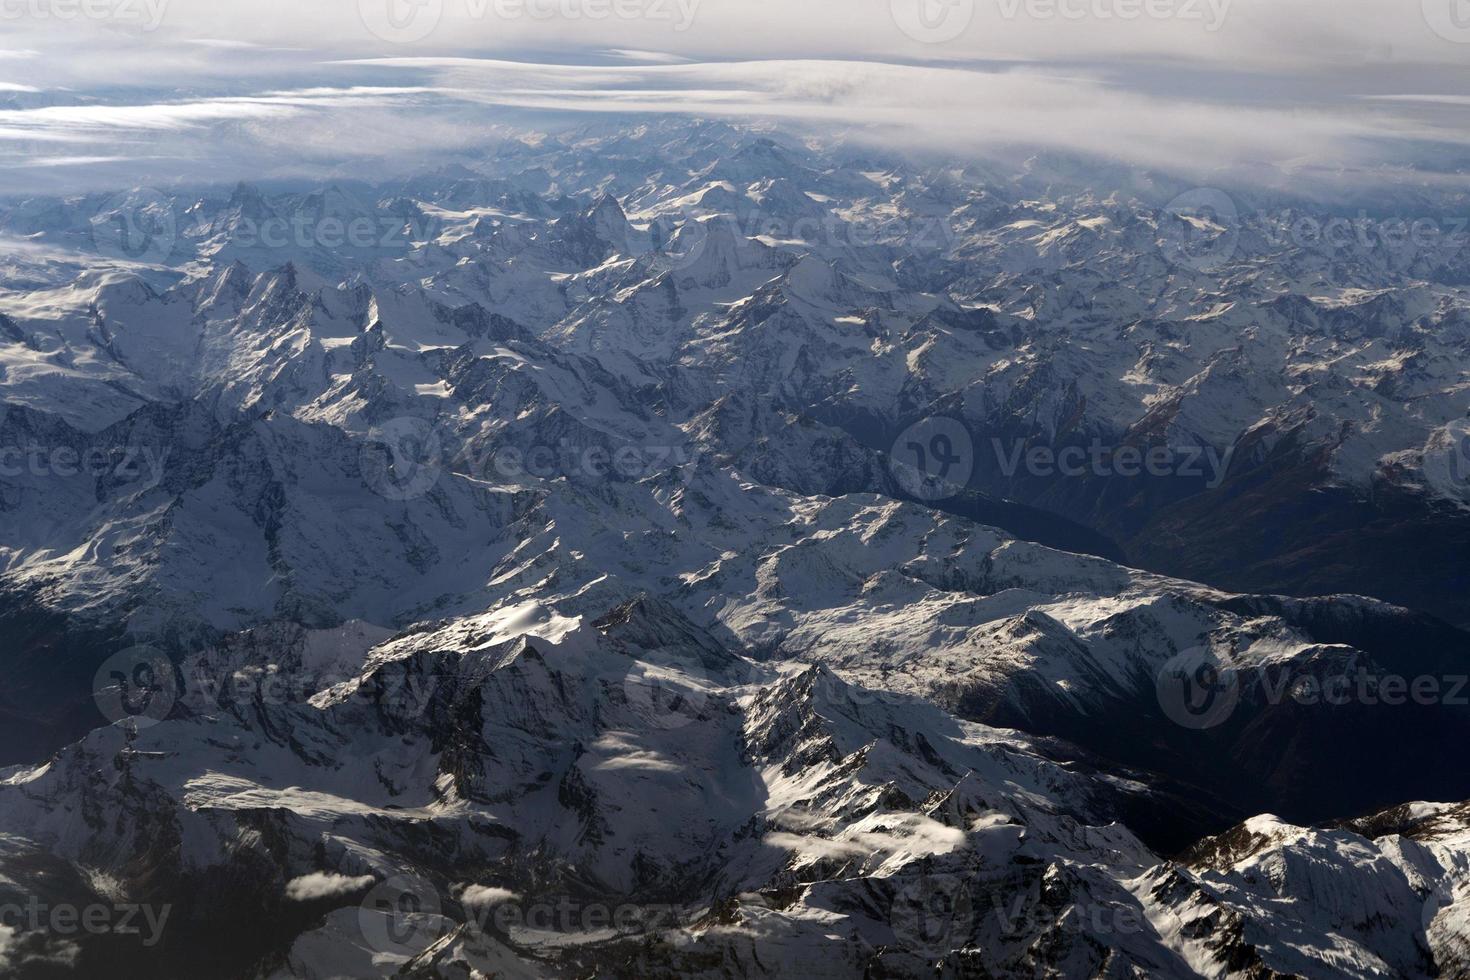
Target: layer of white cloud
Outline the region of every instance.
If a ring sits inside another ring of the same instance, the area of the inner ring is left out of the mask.
[[[156,31],[141,20],[10,19],[0,61],[0,159],[14,190],[314,174],[384,174],[474,149],[502,121],[620,113],[664,113],[770,120],[903,146],[982,156],[1028,148],[1105,157],[1201,179],[1380,179],[1457,156],[1466,141],[1467,96],[1459,76],[1470,47],[1428,13],[1439,0],[982,0],[433,0],[398,12],[425,11],[433,28],[399,44],[383,37],[388,0],[290,1],[118,0],[118,10],[162,11]],[[946,17],[960,17],[932,44],[914,38]],[[914,20],[921,2],[932,20]],[[57,173],[44,160],[69,163]]]
[[[29,16],[7,18],[7,33],[17,37],[148,34],[164,39],[201,38],[320,50],[357,51],[409,48],[419,53],[629,49],[680,54],[696,59],[789,57],[1031,60],[1044,61],[1151,60],[1188,66],[1205,62],[1285,73],[1388,63],[1463,66],[1466,47],[1452,39],[1454,0],[690,0],[314,0],[251,0],[114,0],[107,20]],[[907,32],[922,14],[943,28],[917,39]],[[47,9],[48,0],[16,0],[6,10]],[[390,9],[408,29],[382,37]]]
[[[1336,106],[1242,105],[1129,91],[1075,71],[1063,76],[1032,67],[999,70],[810,60],[643,66],[566,66],[457,58],[399,58],[370,62],[378,66],[433,70],[440,95],[492,105],[560,112],[684,113],[702,116],[759,117],[858,128],[879,139],[964,152],[982,152],[1003,144],[1094,154],[1179,172],[1266,166],[1303,172],[1377,167],[1384,142],[1466,143],[1467,129],[1406,118],[1389,109],[1374,110],[1355,98]]]

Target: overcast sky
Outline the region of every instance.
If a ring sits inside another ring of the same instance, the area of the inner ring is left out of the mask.
[[[6,189],[76,188],[298,174],[385,174],[475,149],[502,123],[624,112],[668,112],[792,122],[899,145],[973,154],[1018,146],[1096,154],[1195,176],[1338,181],[1428,180],[1458,185],[1470,138],[1470,0],[251,0],[0,0],[0,138]]]

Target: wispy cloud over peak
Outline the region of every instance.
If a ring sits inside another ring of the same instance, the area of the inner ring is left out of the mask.
[[[65,23],[34,17],[15,22],[14,47],[0,58],[28,66],[0,86],[0,153],[12,159],[31,144],[77,143],[74,159],[107,158],[96,180],[114,181],[132,132],[164,133],[166,145],[139,162],[138,183],[194,176],[158,168],[160,156],[228,177],[292,170],[410,167],[435,155],[469,152],[496,123],[569,120],[590,114],[676,114],[764,121],[898,146],[976,156],[1036,149],[1100,157],[1208,178],[1222,175],[1253,179],[1394,179],[1428,169],[1454,181],[1465,139],[1458,72],[1445,67],[1470,51],[1470,40],[1417,10],[1362,0],[1165,0],[1143,5],[1116,0],[956,0],[921,9],[922,0],[856,4],[822,0],[793,4],[759,0],[435,0],[389,13],[392,0],[341,0],[307,5],[267,0],[251,5],[172,0],[157,31],[87,19]],[[76,165],[64,179],[85,180],[88,168]],[[40,172],[42,186],[61,177]]]

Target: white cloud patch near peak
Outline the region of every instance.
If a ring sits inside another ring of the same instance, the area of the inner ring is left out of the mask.
[[[371,886],[376,879],[371,875],[353,877],[330,872],[313,872],[293,879],[288,882],[285,889],[285,896],[289,901],[304,902],[343,897],[363,890]]]

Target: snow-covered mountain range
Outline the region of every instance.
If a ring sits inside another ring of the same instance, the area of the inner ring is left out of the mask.
[[[1178,186],[1161,177],[1038,156],[1018,171],[912,159],[721,124],[661,122],[513,138],[485,159],[378,184],[148,189],[0,207],[0,623],[8,639],[0,721],[0,906],[13,897],[155,913],[156,941],[0,920],[0,966],[35,976],[104,969],[157,976],[866,976],[1429,977],[1470,973],[1468,775],[1449,756],[1470,732],[1465,546],[1470,541],[1469,202],[1439,193],[1320,202]]]

